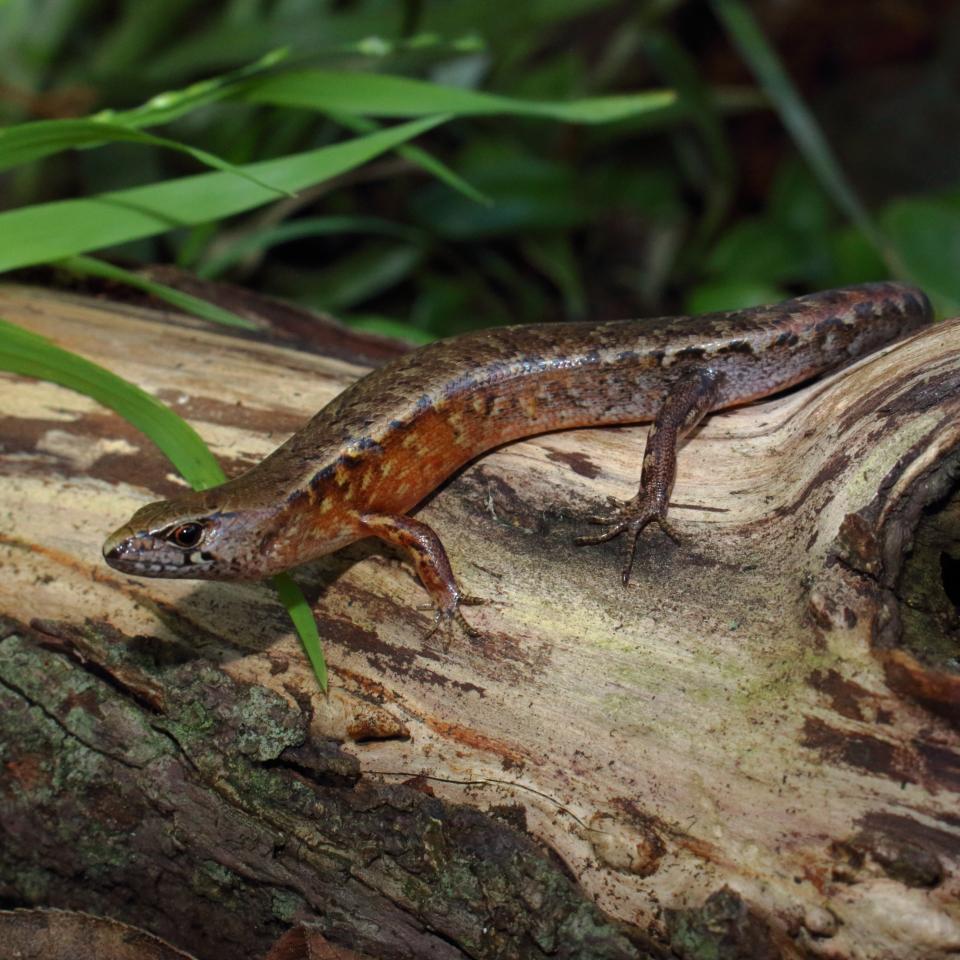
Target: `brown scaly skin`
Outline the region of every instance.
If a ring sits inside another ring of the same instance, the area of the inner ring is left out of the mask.
[[[458,617],[462,596],[439,538],[428,526],[406,514],[462,465],[490,448],[518,438],[566,428],[654,421],[647,440],[638,495],[596,521],[608,529],[578,542],[592,545],[626,532],[629,543],[622,581],[627,582],[639,533],[652,521],[675,536],[665,519],[675,475],[677,444],[708,412],[756,400],[842,366],[912,332],[932,319],[929,302],[921,290],[897,283],[873,283],[810,295],[771,306],[691,317],[589,324],[562,323],[496,328],[442,340],[398,358],[351,385],[257,467],[217,488],[147,505],[107,539],[102,552],[110,566],[137,575],[205,579],[260,579],[372,535],[402,549],[410,558],[445,627]]]

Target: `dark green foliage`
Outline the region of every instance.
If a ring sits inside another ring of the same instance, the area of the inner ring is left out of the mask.
[[[0,185],[8,203],[25,214],[39,202],[153,188],[168,198],[201,164],[242,171],[275,189],[246,180],[250,202],[219,203],[146,231],[104,231],[88,243],[27,247],[22,216],[3,225],[0,268],[99,250],[135,263],[172,260],[189,269],[254,285],[395,333],[406,328],[415,340],[488,324],[735,306],[808,289],[896,274],[924,283],[945,311],[960,303],[954,253],[960,237],[956,201],[936,197],[901,201],[868,215],[779,59],[742,0],[715,0],[710,7],[665,0],[626,5],[605,0],[546,0],[508,5],[475,0],[382,0],[182,3],[9,0],[0,6],[0,50],[7,84],[0,119],[19,124],[0,134]],[[788,159],[775,180],[766,209],[746,217],[733,213],[740,177],[728,119],[774,108],[805,160]],[[364,166],[359,155],[311,178],[283,176],[286,162],[388,123],[442,114],[446,123]],[[700,33],[726,34],[764,94],[712,83],[685,39],[697,17]],[[89,237],[87,218],[106,228],[104,211],[68,206],[36,211],[42,234]],[[676,100],[641,92],[667,88]]]

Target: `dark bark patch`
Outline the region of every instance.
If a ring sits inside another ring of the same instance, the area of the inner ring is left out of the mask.
[[[811,495],[822,488],[832,489],[832,483],[849,465],[850,459],[846,454],[838,452],[827,459],[825,463],[804,487],[796,498],[789,503],[775,510],[773,516],[779,518],[792,516],[800,509]],[[819,507],[820,511],[833,500],[833,493],[829,493]]]
[[[309,739],[300,744],[288,747],[281,753],[279,759],[265,766],[275,769],[290,769],[319,785],[336,787],[349,786],[358,782],[360,778],[359,762],[357,758],[345,753],[333,742]]]
[[[935,851],[947,858],[956,860],[960,855],[960,836],[955,830],[941,829],[940,827],[921,822],[913,818],[884,811],[877,811],[865,815],[858,823],[864,833],[877,833],[905,845],[912,845],[928,851]],[[941,814],[935,814],[931,817],[947,827],[952,819],[954,828],[960,826],[960,818],[945,817]]]
[[[186,487],[172,478],[177,473],[167,458],[139,431],[118,415],[105,411],[82,414],[69,421],[37,418],[0,417],[0,449],[10,452],[33,454],[38,459],[35,466],[28,461],[20,460],[17,466],[18,472],[28,474],[32,472],[46,476],[51,473],[50,460],[56,461],[56,472],[63,477],[92,477],[113,484],[132,484],[149,490],[161,497],[171,498],[184,494]],[[100,440],[125,440],[131,448],[123,452],[105,452],[90,465],[74,460],[68,452],[58,453],[43,449],[43,437],[54,431],[74,437],[81,442],[78,447]],[[234,476],[253,466],[254,461],[238,458],[232,460],[220,458],[220,462],[228,476]]]
[[[180,416],[188,420],[216,424],[269,435],[277,433],[290,434],[302,427],[313,410],[295,411],[276,408],[253,407],[239,402],[227,403],[209,396],[187,396],[181,391],[170,389],[157,390],[156,396]]]
[[[956,838],[937,828],[924,825],[910,818],[886,813],[869,814],[860,821],[862,828],[851,838],[833,843],[830,850],[834,860],[833,871],[834,879],[846,883],[856,883],[880,870],[888,877],[911,888],[933,888],[943,881],[945,873],[939,854],[955,855],[958,846]]]
[[[594,463],[589,456],[581,453],[560,451],[548,448],[547,458],[553,462],[564,464],[580,476],[590,479],[598,477],[602,472],[601,468]]]
[[[865,716],[860,706],[861,702],[872,699],[870,693],[860,685],[845,679],[833,668],[825,671],[817,670],[813,671],[808,678],[808,683],[815,689],[826,695],[833,709],[842,716],[852,720],[864,720]]]
[[[924,761],[939,785],[948,790],[960,793],[960,753],[956,750],[944,745],[922,741],[915,741],[913,745],[919,755]]]
[[[865,834],[857,838],[857,842],[863,845],[869,850],[872,857],[889,877],[909,887],[918,888],[931,888],[940,884],[944,876],[944,869],[937,856],[931,851],[911,843],[898,842],[879,832]]]
[[[915,415],[919,412],[942,406],[960,391],[960,369],[943,372],[934,377],[916,384],[881,407],[880,412],[888,416]]]
[[[918,778],[914,761],[906,752],[894,745],[868,734],[837,729],[817,718],[807,716],[803,730],[802,745],[817,752],[826,762],[847,766],[900,783],[918,783]]]

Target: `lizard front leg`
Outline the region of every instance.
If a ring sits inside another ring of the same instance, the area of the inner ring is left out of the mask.
[[[454,621],[458,622],[469,636],[475,636],[477,631],[467,623],[460,610],[460,605],[474,605],[483,601],[463,594],[458,585],[444,547],[438,535],[426,524],[405,515],[361,514],[360,521],[366,532],[403,551],[410,559],[422,584],[429,594],[436,609],[434,626],[426,636],[431,636],[438,630],[447,635]]]
[[[628,584],[640,533],[651,522],[657,523],[673,540],[678,541],[679,537],[666,518],[676,473],[676,448],[681,439],[695,427],[715,403],[722,374],[708,368],[685,376],[672,385],[649,431],[643,458],[639,491],[630,501],[622,502],[610,499],[615,511],[609,515],[590,518],[591,522],[607,526],[602,534],[577,538],[575,542],[579,545],[599,544],[626,532],[628,537],[626,557],[622,572],[622,583]]]

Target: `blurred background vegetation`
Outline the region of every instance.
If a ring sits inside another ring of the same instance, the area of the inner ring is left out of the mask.
[[[623,317],[736,307],[852,282],[896,276],[924,285],[943,314],[960,310],[960,5],[950,0],[782,0],[778,3],[710,0],[207,0],[0,0],[0,221],[0,269],[22,268],[91,252],[126,267],[168,262],[206,278],[225,279],[332,313],[347,322],[420,340],[499,323]],[[410,141],[427,153],[391,148],[363,163],[346,163],[311,182],[273,182],[273,166],[252,173],[278,189],[197,222],[172,211],[163,229],[99,235],[111,212],[58,204],[197,175],[214,161],[237,166],[287,158],[435,113],[450,117]],[[510,98],[503,110],[446,100],[435,87],[391,88],[371,105],[351,78],[377,74]],[[605,114],[606,97],[671,89],[676,96]],[[124,127],[179,144],[125,142]],[[93,116],[104,126],[102,138],[66,122]],[[550,106],[580,101],[579,124]],[[95,270],[95,260],[65,262],[74,273]],[[292,78],[298,88],[243,86]]]

